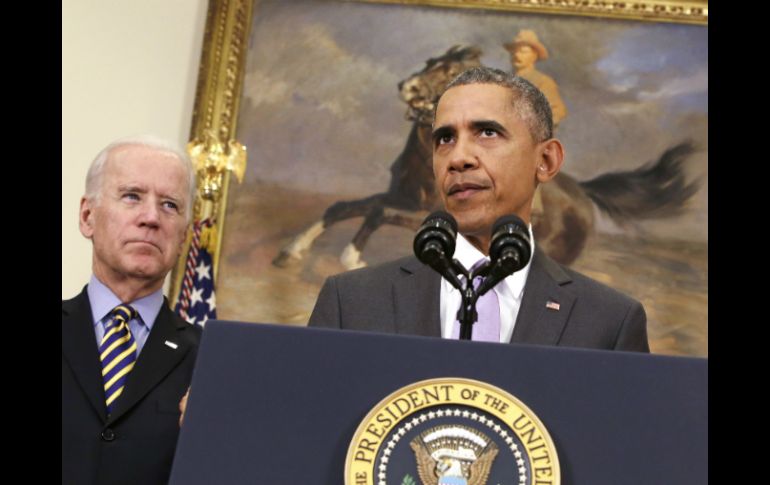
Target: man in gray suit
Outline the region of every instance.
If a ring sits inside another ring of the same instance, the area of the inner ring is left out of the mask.
[[[514,213],[529,225],[534,194],[538,184],[551,181],[561,169],[564,155],[562,144],[552,136],[553,126],[551,109],[545,96],[528,81],[496,69],[481,67],[465,71],[449,85],[437,104],[433,132],[433,166],[437,189],[447,210],[457,219],[459,232],[455,257],[467,268],[488,255],[492,226],[499,217]],[[495,319],[500,316],[491,341],[649,352],[644,309],[639,302],[585,276],[558,265],[535,246],[532,259],[526,267],[501,281],[488,293],[496,299]],[[430,268],[411,256],[399,260],[330,277],[323,286],[309,322],[310,326],[453,338],[457,338],[456,314],[461,301],[459,292]],[[481,318],[474,326],[474,339],[477,326],[485,324]]]

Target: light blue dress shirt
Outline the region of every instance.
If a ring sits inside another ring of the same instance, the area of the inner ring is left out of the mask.
[[[114,308],[122,303],[128,303],[137,311],[138,317],[129,321],[129,327],[137,346],[137,357],[141,352],[163,303],[163,295],[162,288],[147,296],[131,302],[123,302],[107,287],[92,274],[87,290],[91,307],[97,346],[101,343],[105,330],[105,324],[110,321],[110,313]]]

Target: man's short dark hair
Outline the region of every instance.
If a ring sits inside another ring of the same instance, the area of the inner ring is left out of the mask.
[[[549,102],[543,93],[530,82],[523,78],[498,69],[483,66],[471,68],[463,72],[448,84],[445,91],[453,87],[475,84],[492,84],[502,86],[511,90],[513,106],[517,114],[528,126],[533,140],[537,143],[550,139],[553,135],[553,118]]]

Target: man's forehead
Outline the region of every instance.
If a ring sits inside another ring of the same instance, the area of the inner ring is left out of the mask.
[[[439,101],[436,112],[434,127],[438,127],[445,122],[455,123],[466,117],[475,118],[479,116],[486,118],[494,114],[503,115],[513,111],[512,94],[509,88],[493,84],[471,84],[469,85],[455,86],[446,91]]]
[[[114,186],[131,186],[138,188],[149,186],[165,187],[164,191],[183,191],[186,181],[186,171],[182,161],[172,152],[140,145],[127,145],[118,147],[111,151],[105,163],[103,174],[106,182]],[[161,178],[155,168],[163,169]]]

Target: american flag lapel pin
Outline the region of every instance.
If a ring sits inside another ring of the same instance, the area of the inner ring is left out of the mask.
[[[560,304],[557,302],[551,301],[549,300],[546,304],[546,308],[557,311],[559,311],[560,307]]]

